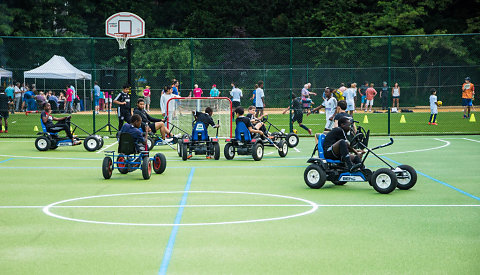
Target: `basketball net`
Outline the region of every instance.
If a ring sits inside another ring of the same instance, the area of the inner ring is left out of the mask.
[[[130,37],[126,34],[117,33],[116,32],[115,37],[119,45],[119,49],[124,49],[126,48],[126,44],[129,38]]]

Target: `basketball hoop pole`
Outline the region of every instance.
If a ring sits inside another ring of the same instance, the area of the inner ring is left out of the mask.
[[[127,82],[130,88],[131,86],[132,88],[131,81],[131,46],[132,48],[130,39],[129,41],[128,39],[127,44]]]

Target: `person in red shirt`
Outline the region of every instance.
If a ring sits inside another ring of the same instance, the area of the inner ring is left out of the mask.
[[[67,84],[65,92],[66,94],[66,99],[67,103],[66,106],[66,110],[68,113],[72,113],[73,109],[73,90]]]
[[[372,109],[374,98],[377,94],[377,92],[374,88],[374,83],[370,83],[370,87],[366,90],[366,97],[367,101],[365,107],[365,111],[366,113],[369,105],[370,107],[369,111],[372,112]]]

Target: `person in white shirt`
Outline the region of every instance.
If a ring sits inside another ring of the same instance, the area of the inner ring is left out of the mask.
[[[241,98],[243,95],[242,90],[236,87],[234,82],[231,83],[232,89],[230,92],[230,94],[232,98],[232,109],[235,110],[236,108],[236,107],[240,106]]]
[[[17,82],[15,87],[14,88],[14,93],[15,107],[15,111],[20,112],[21,110],[23,94],[21,87],[19,82]]]
[[[326,100],[319,106],[313,109],[312,112],[314,112],[324,107],[325,108],[326,122],[324,131],[326,132],[330,131],[333,127],[334,123],[334,118],[337,113],[337,102],[336,98],[332,96],[332,93],[335,89],[327,87],[325,89],[325,94]]]
[[[171,102],[170,103],[168,110],[168,115],[167,112],[167,104],[170,99],[173,98],[180,97],[177,95],[173,94],[173,88],[170,86],[165,86],[164,90],[167,91],[163,94],[162,95],[160,101],[161,113],[162,113],[164,117],[169,117],[169,119],[171,119],[170,115],[174,115],[173,114],[176,104]]]
[[[352,83],[350,88],[346,89],[343,93],[343,95],[347,104],[347,108],[346,111],[352,116],[355,109],[355,105],[357,90],[356,86],[357,84],[356,83]]]
[[[433,87],[431,90],[431,95],[429,99],[431,112],[430,118],[428,124],[429,125],[438,125],[436,121],[436,119],[438,112],[438,108],[439,104],[437,100],[436,92],[437,92]]]
[[[265,104],[265,98],[264,91],[263,89],[264,85],[263,81],[259,81],[258,84],[259,87],[257,88],[255,92],[255,96],[256,102],[255,101],[256,113],[256,117],[258,117],[263,116],[264,112]]]

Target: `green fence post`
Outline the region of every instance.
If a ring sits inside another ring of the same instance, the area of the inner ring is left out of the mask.
[[[289,120],[290,132],[293,132],[293,124],[291,119],[290,119],[292,116],[292,110],[293,106],[292,101],[293,83],[293,37],[290,37],[290,79],[290,94],[289,99],[290,97],[290,113]]]
[[[92,75],[92,79],[90,83],[91,87],[92,86],[92,82],[94,83],[96,80],[96,71],[95,58],[95,54],[94,37],[90,38],[91,46],[91,59]],[[91,106],[94,108],[92,108],[93,128],[93,133],[95,133],[96,129],[95,121],[96,121],[95,113],[94,102],[93,94],[91,94]]]
[[[390,88],[391,82],[391,37],[389,34],[388,39],[388,62],[387,60],[388,66],[388,85]],[[388,135],[392,134],[391,133],[391,129],[390,108],[390,99],[389,101],[387,97],[387,107],[388,117],[387,121],[388,127]]]
[[[193,38],[190,38],[190,42],[191,60],[191,88],[193,91],[195,82],[194,79],[194,43]]]

